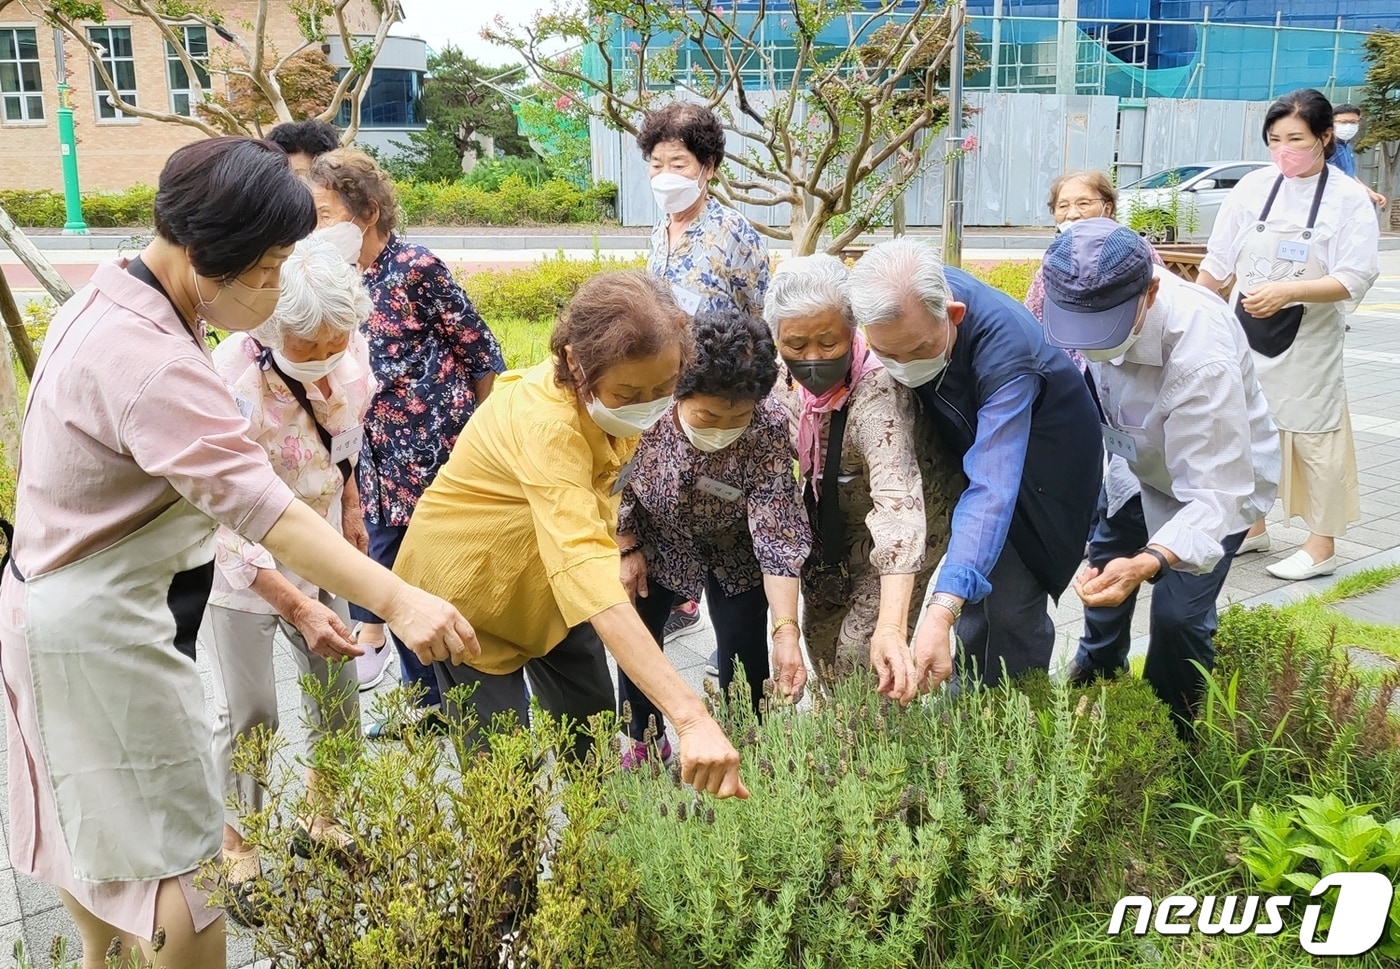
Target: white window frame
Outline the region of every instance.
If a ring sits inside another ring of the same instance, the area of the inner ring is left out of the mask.
[[[101,25],[90,25],[85,28],[89,44],[102,44],[105,52],[101,59],[116,83],[116,63],[130,61],[132,65],[133,81],[136,85],[136,64],[135,39],[133,25],[129,23],[105,23]],[[126,114],[113,105],[114,117],[104,117],[102,111],[110,94],[95,65],[90,63],[90,74],[93,87],[95,121],[99,124],[135,124],[142,120],[137,116]],[[126,30],[132,45],[131,57],[115,57],[111,50],[111,31]],[[128,103],[139,106],[139,93],[136,86],[126,91],[118,86],[118,92]],[[106,32],[106,42],[93,36],[94,32]]]
[[[203,71],[203,78],[194,78],[205,82],[201,89],[187,87],[179,88],[173,86],[171,74],[173,67],[178,66],[184,69],[178,53],[168,40],[163,41],[166,58],[166,80],[171,113],[183,117],[193,117],[196,105],[203,102],[203,91],[211,90],[209,82],[208,28],[201,24],[187,24],[185,25],[173,25],[173,29],[179,30],[187,53],[189,52],[189,31],[193,29],[205,31],[205,55],[201,58],[190,53],[190,59],[197,71]],[[187,99],[189,107],[186,112],[180,112],[176,106],[176,95],[184,95]]]
[[[6,59],[5,63],[14,64],[20,85],[16,91],[10,92],[0,91],[0,124],[16,127],[28,126],[39,127],[47,124],[47,109],[43,101],[44,89],[41,60],[37,55],[33,60],[20,58],[17,35],[19,31],[29,31],[34,33],[37,47],[39,33],[38,26],[6,23],[0,26],[0,31],[11,33],[15,52],[14,60]],[[22,66],[33,63],[40,68],[40,89],[36,92],[24,90]],[[5,104],[14,99],[19,105],[21,117],[17,119],[9,119]],[[39,97],[39,117],[32,117],[29,110],[29,98]]]

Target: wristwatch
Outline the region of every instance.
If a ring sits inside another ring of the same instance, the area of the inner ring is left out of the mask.
[[[936,605],[943,607],[951,613],[954,622],[959,621],[963,608],[956,597],[946,593],[935,593],[930,599],[929,606]]]
[[[1163,578],[1171,568],[1170,564],[1164,555],[1155,549],[1148,547],[1144,547],[1136,553],[1138,555],[1147,554],[1155,558],[1159,565],[1158,571],[1148,577],[1146,581],[1150,584],[1155,584]]]

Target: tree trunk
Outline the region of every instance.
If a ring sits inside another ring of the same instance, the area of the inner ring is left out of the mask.
[[[0,206],[0,240],[11,250],[39,281],[55,301],[61,304],[71,298],[73,290],[23,233],[4,209]]]
[[[2,268],[0,266],[0,318],[2,318],[27,376],[32,379],[37,362],[37,356],[24,324],[22,317]],[[13,380],[13,371],[7,358],[0,365],[6,368]]]
[[[4,365],[0,367],[0,449],[3,449],[3,461],[13,466],[18,456],[22,416],[22,405],[20,400],[13,366],[9,362],[9,348],[4,329],[0,329],[0,355],[4,360]]]

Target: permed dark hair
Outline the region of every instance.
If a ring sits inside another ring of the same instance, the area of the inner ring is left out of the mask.
[[[314,201],[307,185],[290,170],[287,154],[271,142],[241,137],[221,137],[198,140],[174,151],[161,172],[154,204],[155,231],[163,239],[185,249],[197,274],[224,282],[252,269],[269,249],[291,246],[315,230],[317,219]]]
[[[301,153],[313,158],[340,147],[341,131],[334,126],[318,119],[306,119],[300,121],[286,122],[277,125],[267,132],[266,137],[289,155]]]
[[[711,166],[717,169],[723,163],[725,146],[725,133],[717,116],[710,110],[699,104],[676,101],[647,114],[636,139],[643,158],[649,158],[656,146],[667,141],[680,141],[702,166]]]
[[[777,354],[769,327],[762,319],[733,310],[697,314],[691,328],[696,348],[692,363],[681,373],[675,393],[677,400],[700,395],[722,398],[732,403],[761,401],[772,390],[778,375]]]
[[[1334,110],[1329,100],[1319,91],[1309,88],[1293,91],[1281,97],[1271,104],[1267,111],[1263,127],[1263,141],[1268,146],[1269,133],[1275,123],[1284,118],[1296,116],[1303,120],[1313,135],[1321,140],[1333,127]],[[1328,139],[1324,147],[1324,158],[1331,159],[1336,152],[1336,139]]]
[[[557,383],[574,391],[582,399],[590,395],[605,372],[626,361],[654,357],[671,345],[680,347],[683,373],[695,351],[687,314],[676,304],[670,289],[645,270],[639,269],[595,274],[580,287],[562,313],[551,335],[550,346]],[[565,348],[571,349],[575,361],[582,370],[588,385],[580,387],[567,362]]]

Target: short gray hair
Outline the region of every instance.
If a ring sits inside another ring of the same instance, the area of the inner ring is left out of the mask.
[[[852,312],[849,271],[842,261],[828,253],[784,259],[770,278],[764,305],[764,316],[776,340],[782,320],[813,316],[831,309],[838,309],[850,329],[855,328],[855,318]]]
[[[310,341],[330,332],[353,332],[373,312],[373,304],[359,271],[347,261],[345,255],[332,243],[313,235],[298,242],[280,272],[280,297],[272,317],[254,331],[255,337],[264,344],[280,349],[287,337]]]
[[[851,272],[851,298],[856,320],[862,326],[874,326],[894,321],[901,315],[903,306],[911,296],[919,300],[937,320],[946,317],[949,291],[939,251],[930,245],[903,236],[876,244],[860,258]]]

